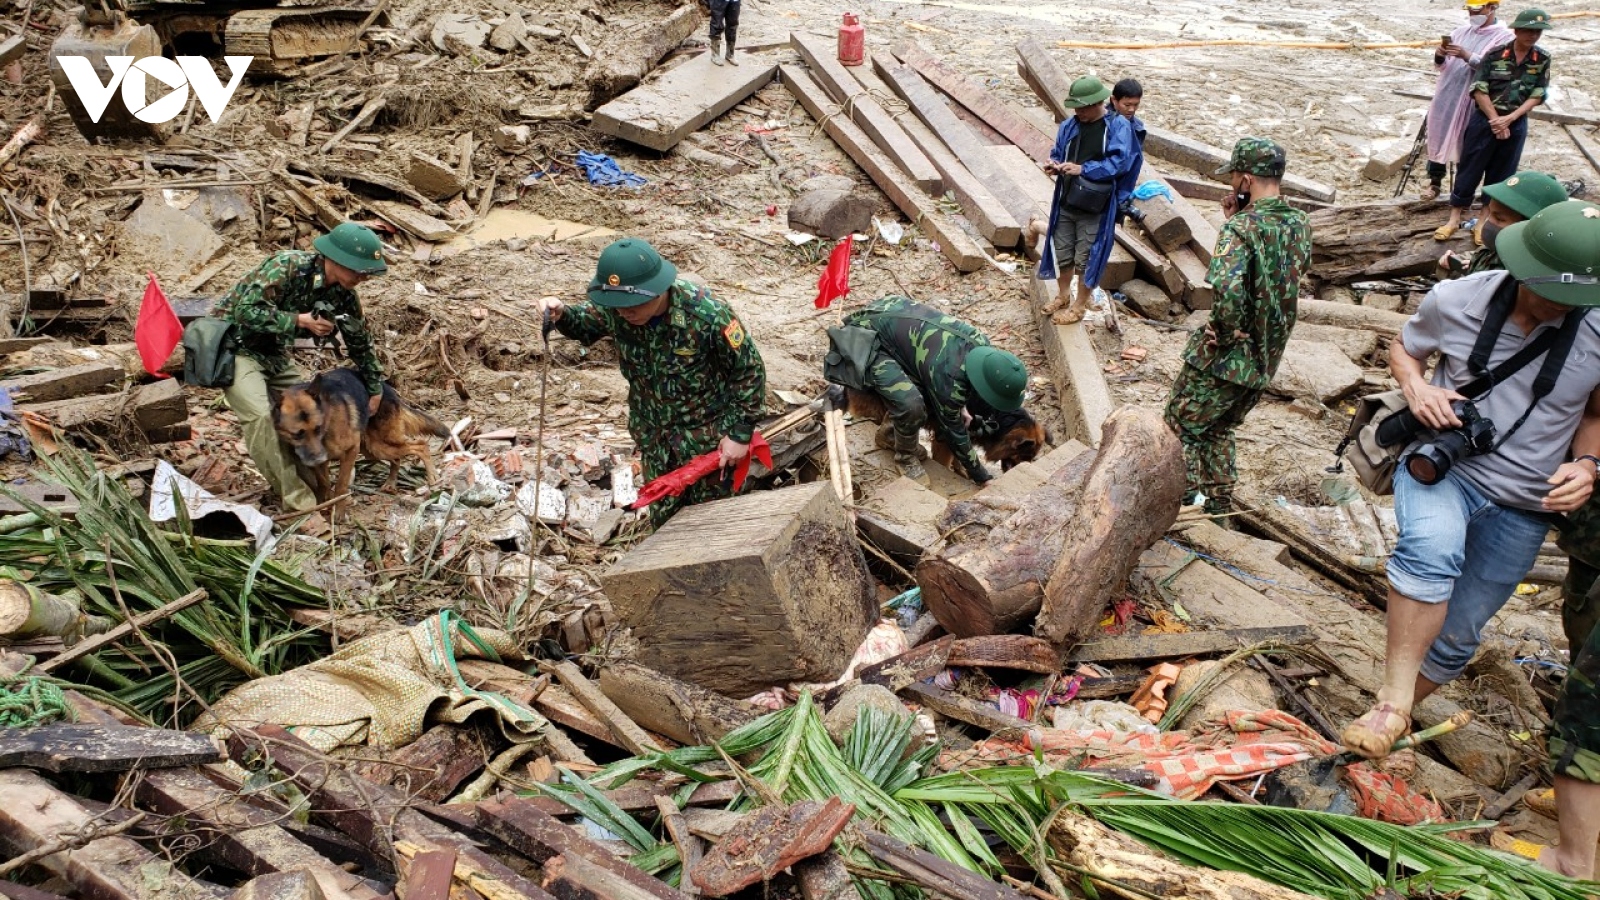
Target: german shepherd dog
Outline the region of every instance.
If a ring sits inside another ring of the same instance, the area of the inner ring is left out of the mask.
[[[437,479],[427,437],[448,437],[449,431],[433,417],[411,406],[386,382],[377,414],[368,415],[369,395],[356,369],[342,368],[317,375],[312,381],[285,389],[274,397],[273,422],[281,440],[293,448],[297,464],[320,503],[348,493],[358,455],[390,463],[390,472],[382,490],[392,492],[396,486],[399,464],[409,458],[420,458],[430,483]],[[330,464],[339,463],[337,484],[330,483]],[[349,498],[337,504],[334,515],[341,516]]]
[[[1010,412],[995,411],[975,417],[974,427],[980,417],[992,423],[991,429],[973,429],[974,443],[982,449],[987,460],[992,463],[999,463],[1004,472],[1021,463],[1033,461],[1053,440],[1048,430],[1023,408]],[[847,410],[853,417],[870,419],[885,427],[889,424],[888,412],[881,397],[874,393],[846,388]],[[942,465],[954,469],[954,454],[935,434],[932,441],[932,459]],[[884,449],[892,449],[892,436],[885,435],[880,427],[880,444],[891,441]]]

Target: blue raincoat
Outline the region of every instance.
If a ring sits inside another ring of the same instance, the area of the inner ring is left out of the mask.
[[[1127,119],[1109,110],[1106,115],[1105,150],[1103,158],[1083,164],[1083,177],[1096,182],[1119,181],[1126,174],[1137,149],[1133,131]],[[1116,204],[1115,197],[1101,214],[1100,228],[1083,274],[1084,284],[1095,286],[1103,273],[1114,240]],[[1053,246],[1053,234],[1060,220],[1062,200],[1065,194],[1065,175],[1057,176],[1057,187],[1052,202],[1049,223],[1049,238],[1045,242],[1038,270],[1038,278],[1051,280],[1059,279],[1059,270]],[[1066,162],[1067,149],[1079,130],[1076,116],[1070,116],[1061,123],[1050,157],[1055,163]]]
[[[1133,191],[1138,186],[1144,155],[1142,149],[1147,133],[1146,125],[1136,116],[1128,118],[1135,140],[1130,164],[1127,170],[1118,178],[1116,186],[1116,200],[1119,206],[1130,199]]]

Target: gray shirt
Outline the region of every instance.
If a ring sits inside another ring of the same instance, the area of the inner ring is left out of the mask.
[[[1553,488],[1546,481],[1570,456],[1570,446],[1590,396],[1600,383],[1600,314],[1585,318],[1552,392],[1539,401],[1517,432],[1493,453],[1464,459],[1452,467],[1490,499],[1505,506],[1540,512],[1542,499]],[[1507,271],[1487,271],[1436,285],[1401,331],[1406,353],[1421,360],[1440,354],[1431,383],[1453,389],[1473,380],[1467,361],[1487,313],[1489,304]],[[1498,442],[1530,406],[1533,384],[1544,360],[1542,355],[1474,401],[1480,413],[1496,424]],[[1489,368],[1507,359],[1548,328],[1560,328],[1566,317],[1540,324],[1527,336],[1508,318],[1490,355]]]

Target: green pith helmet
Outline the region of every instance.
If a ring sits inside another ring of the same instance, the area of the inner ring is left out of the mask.
[[[645,240],[634,238],[623,238],[607,246],[599,256],[595,274],[587,290],[588,298],[597,305],[610,308],[628,308],[644,304],[667,291],[677,277],[677,268],[667,261]]]
[[[1501,231],[1496,243],[1497,253],[1513,277],[1543,298],[1562,305],[1582,307],[1600,307],[1600,205],[1570,199],[1548,207],[1527,221],[1508,226]]]
[[[1247,137],[1236,142],[1228,163],[1214,173],[1220,175],[1236,172],[1271,178],[1280,178],[1286,169],[1286,151],[1274,141],[1265,138]]]
[[[1484,194],[1520,215],[1525,219],[1529,219],[1549,206],[1566,201],[1568,197],[1566,189],[1557,179],[1543,172],[1528,171],[1520,172],[1503,182],[1488,186],[1483,189]]]
[[[1077,109],[1104,102],[1111,94],[1111,90],[1105,87],[1100,80],[1092,76],[1085,76],[1077,79],[1071,85],[1067,96],[1063,100],[1063,105],[1069,109]]]
[[[1537,30],[1546,30],[1553,27],[1550,15],[1542,9],[1531,8],[1520,11],[1510,27],[1514,30],[1528,29]]]
[[[964,368],[969,382],[982,399],[997,411],[1014,411],[1022,406],[1027,384],[1027,372],[1022,362],[1014,354],[989,346],[977,346],[970,350],[965,361]]]
[[[323,256],[344,267],[365,275],[383,274],[388,269],[382,254],[382,246],[378,237],[371,229],[353,222],[343,222],[327,233],[313,240],[313,248]]]

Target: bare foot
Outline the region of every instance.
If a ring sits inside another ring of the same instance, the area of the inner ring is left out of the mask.
[[[1036,216],[1030,218],[1024,231],[1030,244],[1035,242],[1045,234],[1047,230],[1047,223]]]

